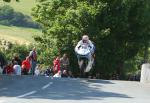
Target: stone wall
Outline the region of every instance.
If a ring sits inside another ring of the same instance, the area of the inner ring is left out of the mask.
[[[150,83],[150,64],[148,63],[146,63],[142,65],[141,72],[141,77],[140,82],[143,83]]]

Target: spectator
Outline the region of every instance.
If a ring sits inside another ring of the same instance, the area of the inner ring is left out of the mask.
[[[44,76],[49,76],[47,77],[52,76],[53,76],[53,70],[50,66],[49,68],[47,68],[44,74],[46,75]]]
[[[62,75],[61,73],[61,77],[63,77],[67,78],[68,76],[67,70],[63,70]]]
[[[74,77],[71,71],[70,70],[68,71],[68,75],[71,79],[72,78]]]
[[[69,65],[69,57],[68,59],[67,54],[64,54],[62,58],[60,60],[61,68],[62,72],[65,70],[67,70],[68,73]]]
[[[34,73],[37,77],[40,73],[40,65],[38,64],[35,69],[35,73]]]
[[[27,57],[26,58],[22,63],[22,74],[24,75],[28,75],[30,68],[31,70],[30,57],[29,56]]]
[[[16,61],[14,61],[14,67],[13,65],[14,74],[19,75],[21,75],[21,66],[17,64],[19,63]]]
[[[113,73],[111,78],[109,79],[114,80],[119,80],[119,75],[117,73]]]
[[[35,46],[32,50],[31,52],[30,50],[29,56],[31,59],[31,69],[30,73],[33,75],[34,75],[37,62],[37,54]]]
[[[61,71],[60,70],[52,77],[61,78]]]
[[[60,56],[57,56],[55,60],[53,62],[53,69],[55,75],[59,70],[60,72]]]
[[[17,64],[21,66],[21,60],[18,55],[18,54],[15,53],[13,58],[12,61],[13,65],[14,65],[16,61],[17,63]]]
[[[4,67],[3,72],[3,74],[13,74],[14,70],[13,72],[13,67],[12,62],[8,62],[8,64]]]

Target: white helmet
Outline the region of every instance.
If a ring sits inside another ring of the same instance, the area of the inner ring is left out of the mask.
[[[88,35],[83,35],[82,38],[83,41],[89,41],[89,39]]]

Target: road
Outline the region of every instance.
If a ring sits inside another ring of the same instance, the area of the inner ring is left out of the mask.
[[[50,78],[42,76],[37,77],[35,76],[1,76],[0,74],[0,103],[88,103],[139,103],[150,103],[150,84],[142,84],[138,82],[125,81],[121,81],[101,80],[93,80],[74,78]]]

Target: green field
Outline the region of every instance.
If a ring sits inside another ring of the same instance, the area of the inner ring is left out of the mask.
[[[22,44],[26,44],[33,43],[35,42],[33,38],[33,35],[40,35],[43,33],[39,30],[30,28],[17,27],[13,26],[8,27],[10,26],[4,26],[0,25],[0,38],[3,39],[16,43]]]
[[[31,43],[35,42],[33,38],[33,35],[40,35],[42,34],[40,30],[31,28],[16,27],[14,26],[6,26],[0,25],[0,40],[1,38],[9,41],[14,42],[21,44]],[[1,0],[0,1],[0,6],[9,5],[14,8],[14,10],[30,16],[31,16],[31,10],[36,4],[36,0],[20,0],[20,2],[16,2],[16,0],[11,0],[11,2],[10,3],[4,2]]]
[[[21,12],[25,14],[30,16],[31,14],[31,10],[34,6],[35,8],[36,2],[36,0],[20,0],[20,2],[15,2],[17,1],[13,0],[9,3],[4,2],[0,0],[0,6],[7,5],[9,5],[14,8],[15,11]]]

